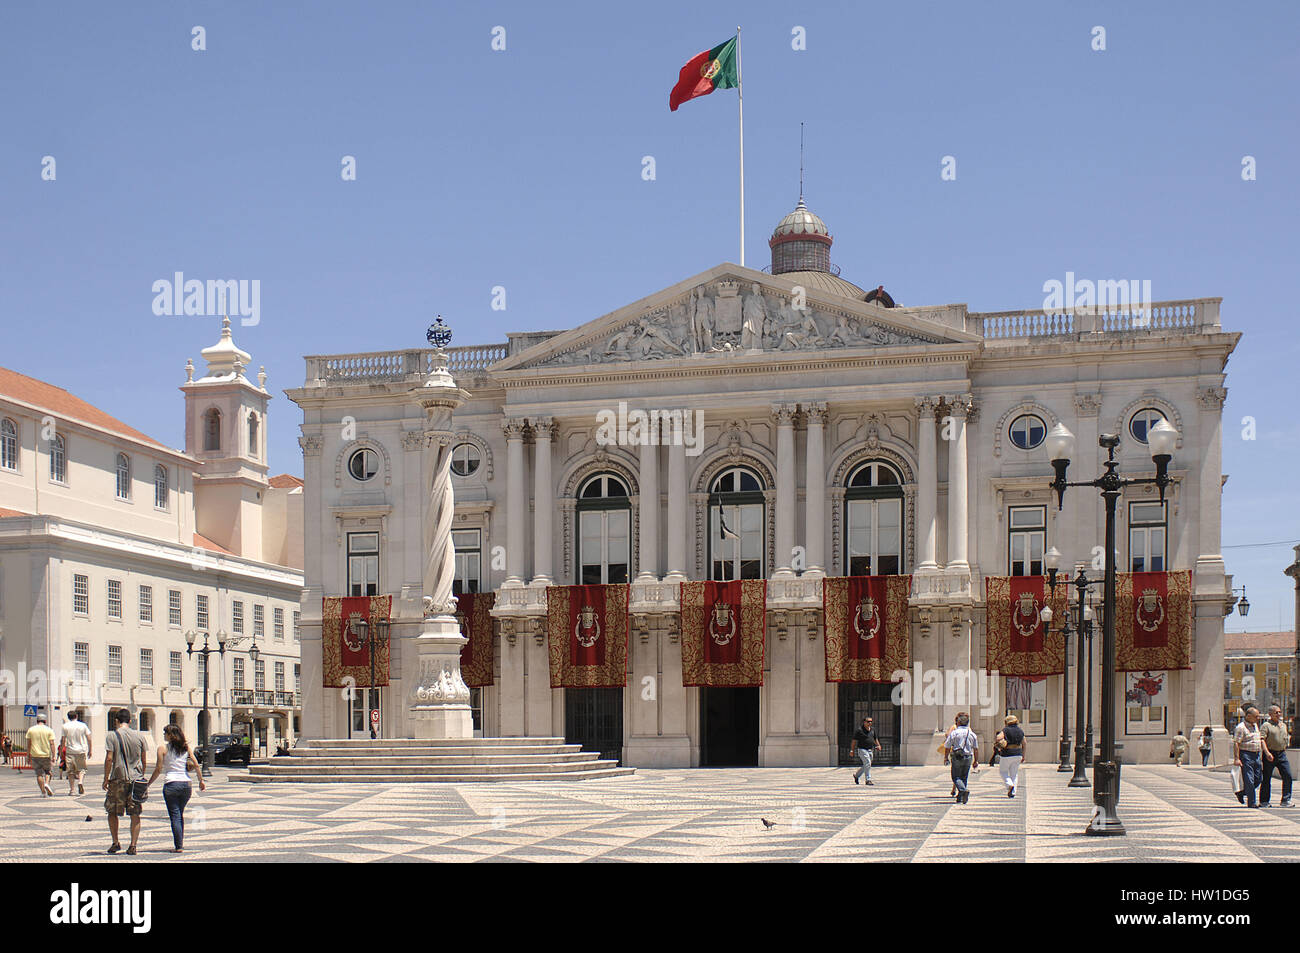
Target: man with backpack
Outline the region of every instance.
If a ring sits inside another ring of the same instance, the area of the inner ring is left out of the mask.
[[[105,806],[112,843],[107,853],[114,854],[122,850],[119,839],[119,818],[125,813],[130,819],[130,843],[126,853],[136,855],[141,824],[142,803],[133,796],[133,782],[143,779],[147,763],[147,743],[144,737],[130,727],[130,712],[122,707],[114,713],[115,728],[106,735],[106,755],[103,788],[106,792]]]

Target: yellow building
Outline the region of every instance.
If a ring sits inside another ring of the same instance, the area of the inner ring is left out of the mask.
[[[1284,719],[1289,721],[1295,714],[1296,635],[1294,631],[1282,632],[1225,633],[1224,668],[1224,723],[1231,728],[1241,719],[1240,710],[1249,705],[1255,705],[1265,716],[1270,705],[1281,705]]]

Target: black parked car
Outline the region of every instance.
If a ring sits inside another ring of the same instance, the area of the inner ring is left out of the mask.
[[[208,745],[212,748],[215,763],[228,765],[234,763],[242,763],[246,768],[249,764],[251,759],[251,750],[249,745],[242,742],[240,738],[231,734],[215,734],[210,737]],[[201,763],[205,762],[206,752],[206,746],[197,746],[195,754],[197,760]]]

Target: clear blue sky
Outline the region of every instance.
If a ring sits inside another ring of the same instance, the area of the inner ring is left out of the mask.
[[[1229,367],[1225,436],[1224,545],[1230,571],[1251,589],[1250,629],[1291,626],[1290,548],[1244,546],[1300,538],[1296,499],[1300,439],[1295,292],[1300,11],[1295,3],[690,3],[618,4],[174,2],[6,4],[0,11],[0,291],[6,331],[0,364],[62,385],[163,441],[181,445],[183,362],[218,337],[215,320],[153,316],[151,283],[181,270],[189,277],[260,279],[262,322],[235,337],[270,372],[272,468],[300,474],[296,409],[279,391],[303,381],[302,354],[418,346],[434,313],[447,315],[461,344],[503,340],[505,331],[570,327],[737,255],[736,94],[722,91],[669,114],[666,96],[686,59],[744,27],[749,265],[764,264],[769,230],[797,199],[799,120],[808,122],[807,199],[835,233],[834,259],[857,284],[884,284],[906,304],[966,302],[976,311],[1036,306],[1048,278],[1149,278],[1155,299],[1223,296],[1223,325],[1246,334]],[[942,156],[957,157],[957,181],[940,181]],[[342,156],[357,157],[357,181],[340,180]],[[1258,181],[1241,181],[1242,156],[1257,158]],[[1258,440],[1239,439],[1242,416],[1257,418]],[[490,310],[492,286],[507,288],[507,311]],[[641,180],[642,156],[656,157],[657,180]],[[192,26],[205,27],[207,51],[191,50]],[[44,155],[56,157],[57,180],[41,181]],[[1095,25],[1106,27],[1106,52],[1090,49]],[[507,51],[493,52],[491,30],[505,26]],[[793,27],[806,28],[807,51],[791,50]]]

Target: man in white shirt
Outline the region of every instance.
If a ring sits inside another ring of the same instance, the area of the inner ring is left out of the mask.
[[[1234,749],[1234,764],[1240,767],[1244,786],[1245,803],[1251,808],[1257,808],[1256,789],[1262,781],[1262,763],[1261,759],[1262,737],[1258,723],[1259,713],[1255,707],[1248,707],[1245,711],[1243,721],[1237,725],[1233,735]]]
[[[69,795],[85,794],[83,780],[88,758],[91,756],[91,736],[88,726],[81,720],[77,711],[73,710],[67,713],[67,718],[62,730],[63,737],[66,747],[66,758],[69,782]]]
[[[972,765],[978,761],[978,738],[969,726],[970,715],[962,711],[956,717],[956,726],[947,736],[944,743],[944,765],[951,764],[951,778],[957,790],[955,803],[962,804],[969,802],[968,778]]]

